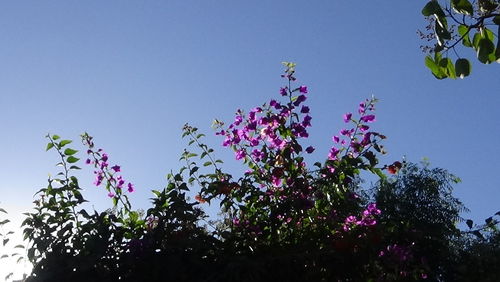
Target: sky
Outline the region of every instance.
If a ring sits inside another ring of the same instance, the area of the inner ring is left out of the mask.
[[[464,216],[479,222],[499,210],[500,184],[498,173],[500,122],[498,115],[500,66],[496,64],[484,66],[473,58],[472,76],[463,80],[436,80],[424,65],[424,55],[418,47],[424,43],[415,32],[425,28],[426,22],[419,12],[426,1],[321,1],[236,1],[232,0],[206,1],[10,1],[0,3],[0,147],[3,164],[0,173],[0,204],[17,223],[22,218],[21,213],[30,209],[34,193],[47,184],[47,176],[58,173],[56,152],[45,152],[47,132],[74,141],[72,147],[83,150],[78,136],[85,131],[94,136],[96,145],[109,153],[111,163],[121,165],[123,177],[135,184],[137,190],[131,197],[134,207],[147,209],[152,189],[162,189],[166,183],[166,173],[180,169],[179,156],[188,141],[181,139],[181,128],[187,121],[207,134],[206,143],[214,147],[218,157],[226,160],[225,169],[239,172],[241,167],[210,127],[214,118],[231,122],[237,109],[250,109],[279,96],[279,88],[285,83],[280,77],[283,60],[297,63],[298,84],[307,85],[313,126],[307,142],[317,148],[312,157],[319,161],[325,160],[332,138],[343,127],[342,114],[356,110],[360,101],[373,95],[378,97],[376,130],[388,136],[385,146],[389,153],[383,160],[389,163],[403,158],[416,163],[427,157],[432,166],[445,168],[463,180],[455,188],[455,195],[472,211]],[[93,186],[92,168],[86,167],[78,175],[92,207],[102,210],[112,206],[104,190]],[[460,50],[462,56],[474,57],[473,50]],[[85,159],[84,150],[79,156]]]

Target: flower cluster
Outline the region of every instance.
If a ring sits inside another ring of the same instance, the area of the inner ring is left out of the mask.
[[[303,85],[292,89],[291,82],[297,80],[294,76],[294,64],[286,63],[287,68],[283,76],[288,80],[288,86],[281,87],[279,91],[280,95],[288,98],[287,101],[281,102],[273,99],[260,107],[255,107],[246,114],[238,108],[234,121],[227,128],[223,128],[224,123],[217,121],[216,125],[219,130],[215,133],[224,137],[223,146],[232,148],[235,152],[235,158],[250,164],[251,171],[262,176],[276,187],[281,186],[286,176],[283,167],[290,166],[292,160],[301,160],[293,164],[301,171],[305,166],[301,159],[297,158],[304,151],[309,154],[315,150],[311,145],[304,150],[296,140],[309,137],[308,129],[311,125],[310,108],[303,104],[307,99],[308,87]],[[273,171],[266,171],[264,168],[274,167]]]
[[[379,253],[379,257],[388,256],[390,256],[401,262],[409,260],[411,257],[411,252],[410,247],[397,244],[394,244],[387,246],[385,250],[381,250]],[[414,243],[411,244],[414,245]]]
[[[336,145],[332,146],[329,151],[328,158],[330,160],[339,160],[341,153],[348,155],[355,158],[370,150],[372,147],[379,152],[383,153],[382,146],[378,144],[378,141],[386,138],[385,136],[376,132],[370,131],[370,124],[376,121],[375,116],[373,113],[377,99],[371,98],[361,102],[359,105],[358,110],[359,118],[355,119],[353,117],[353,113],[346,113],[343,117],[344,122],[353,124],[353,128],[344,129],[340,130],[339,135],[333,135],[332,140]]]
[[[241,199],[251,199],[238,209],[231,219],[234,227],[251,236],[265,236],[266,232],[285,232],[290,228],[306,229],[312,226],[324,226],[326,234],[350,232],[355,226],[366,227],[377,225],[376,217],[381,212],[372,202],[359,214],[356,208],[342,211],[342,202],[354,207],[361,201],[347,197],[354,193],[350,189],[350,183],[362,169],[374,171],[377,163],[374,151],[383,152],[382,146],[377,143],[386,137],[371,130],[371,123],[375,122],[375,98],[365,100],[360,103],[355,119],[353,113],[346,113],[343,118],[344,122],[352,124],[352,128],[343,129],[332,138],[335,144],[331,149],[324,164],[316,163],[318,170],[309,171],[302,155],[314,153],[315,148],[311,146],[303,148],[299,141],[308,137],[312,119],[309,107],[304,104],[308,97],[308,88],[304,85],[292,88],[292,82],[296,81],[294,63],[284,63],[286,68],[282,77],[287,80],[287,84],[278,90],[283,101],[274,98],[261,106],[253,108],[247,113],[240,109],[236,111],[235,120],[226,127],[222,121],[216,121],[217,135],[224,137],[222,145],[233,149],[236,160],[241,160],[250,167],[245,174],[246,185],[241,184],[240,189],[232,189],[230,193],[223,193],[227,207],[236,202],[241,206]],[[203,204],[206,195],[210,198],[212,192],[202,189],[196,200]],[[269,229],[270,224],[277,227]]]
[[[356,216],[352,216],[352,215],[346,218],[343,225],[343,230],[345,231],[349,231],[356,226],[372,226],[376,224],[375,216],[380,214],[381,213],[380,209],[377,208],[375,203],[370,203],[367,207],[362,213],[361,218],[357,218]]]
[[[83,134],[82,139],[83,143],[88,147],[87,153],[90,157],[86,160],[86,164],[92,165],[97,169],[94,171],[95,177],[94,185],[98,187],[105,182],[105,187],[108,192],[108,196],[111,198],[119,197],[122,193],[122,189],[126,188],[129,193],[134,192],[134,186],[131,182],[126,182],[122,176],[118,174],[121,170],[121,166],[117,165],[110,166],[108,154],[103,151],[102,149],[94,150],[94,145],[93,138],[87,134]]]

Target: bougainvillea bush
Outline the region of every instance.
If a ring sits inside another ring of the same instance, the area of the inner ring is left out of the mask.
[[[285,82],[270,102],[246,111],[238,110],[232,123],[215,122],[216,133],[222,140],[222,146],[233,150],[236,157],[248,170],[241,176],[230,175],[222,169],[223,161],[216,158],[214,150],[203,143],[203,135],[196,128],[185,124],[182,135],[189,140],[189,147],[180,155],[184,166],[176,173],[169,174],[166,188],[152,191],[151,207],[143,212],[134,210],[128,199],[136,189],[106,152],[96,147],[93,138],[87,134],[82,135],[84,150],[70,148],[72,142],[49,134],[47,150],[54,150],[59,154],[61,171],[53,178],[49,178],[47,187],[38,192],[34,211],[28,214],[24,224],[24,236],[29,241],[28,256],[34,267],[27,281],[364,281],[381,281],[435,279],[442,274],[429,263],[431,254],[422,253],[421,229],[414,228],[411,216],[396,220],[392,195],[403,188],[388,189],[399,177],[386,177],[414,171],[405,164],[397,161],[389,165],[379,164],[377,155],[385,153],[381,142],[387,137],[373,130],[376,100],[372,98],[361,102],[354,113],[348,112],[339,121],[346,126],[332,138],[328,154],[321,163],[307,164],[304,156],[314,153],[315,147],[302,145],[304,139],[308,138],[312,118],[307,104],[308,88],[296,82],[294,63],[284,63],[286,69],[282,76]],[[81,206],[85,201],[79,183],[73,172],[80,169],[81,163],[92,169],[96,186],[103,190],[103,196],[110,198],[112,206],[106,212],[88,211]],[[387,197],[374,197],[360,185],[363,171],[379,176],[379,185]],[[443,213],[448,221],[457,221],[461,202],[453,202]],[[428,184],[438,191],[451,179],[428,174]],[[202,208],[210,204],[220,206],[220,218],[211,222]],[[450,194],[433,193],[430,201],[439,201]],[[452,231],[440,236],[452,239],[455,226],[445,226]]]

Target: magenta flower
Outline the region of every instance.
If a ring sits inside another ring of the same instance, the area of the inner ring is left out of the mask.
[[[283,96],[287,96],[288,92],[287,94],[288,88],[286,87],[282,88],[284,87],[280,88],[280,94]]]
[[[115,195],[114,193],[110,191],[108,194],[108,197],[112,198],[116,196]]]
[[[104,162],[106,162],[108,160],[108,156],[105,152],[104,154],[103,152],[101,160]],[[103,149],[98,149],[101,150]]]
[[[310,127],[311,125],[310,121],[312,120],[311,116],[307,115],[306,115],[303,120],[302,125],[302,126],[306,127]]]
[[[338,143],[340,142],[340,138],[337,136],[333,136],[332,138],[333,142]]]
[[[251,138],[249,144],[250,142],[250,146],[254,147],[259,145],[259,140],[255,138]]]
[[[344,129],[343,128],[340,132],[341,135],[346,136],[350,136],[352,132],[351,130]]]
[[[256,162],[259,162],[265,155],[262,151],[258,149],[254,149],[252,152],[252,156]]]
[[[346,113],[343,117],[345,123],[347,123],[351,120],[352,114],[353,113]]]
[[[240,115],[236,115],[235,118],[235,120],[233,124],[236,126],[238,126],[243,121],[243,117]]]
[[[308,98],[304,95],[299,95],[296,100],[293,104],[296,106],[298,106]]]
[[[236,155],[235,155],[237,160],[241,160],[241,159],[245,158],[246,154],[245,150],[238,150],[237,152],[236,150]]]
[[[301,113],[308,114],[310,110],[311,109],[307,106],[302,106],[301,111]]]
[[[300,86],[299,89],[300,93],[304,93],[304,94],[308,93],[307,86]]]
[[[365,125],[360,125],[359,128],[361,132],[364,132],[368,130],[369,128],[369,126]]]
[[[359,104],[358,113],[360,114],[364,114],[366,110],[366,106],[364,102],[362,102]]]
[[[118,179],[117,187],[115,188],[119,189],[123,189],[122,188],[125,182],[122,178],[121,180],[121,176],[119,176],[119,181]]]
[[[128,192],[132,193],[134,191],[134,187],[132,183],[128,183]]]
[[[115,172],[120,172],[120,166],[116,165],[110,168]]]
[[[314,152],[315,148],[311,146],[310,146],[308,147],[307,147],[305,151],[309,154],[312,154],[310,153]]]
[[[361,116],[361,120],[364,122],[368,122],[366,123],[373,122],[375,121],[375,116],[373,115],[367,115],[362,117]]]
[[[107,167],[108,167],[108,163],[104,161],[100,164],[101,171],[102,170]]]
[[[271,178],[272,178],[272,182],[275,187],[276,187],[280,186],[282,181],[281,178],[277,177],[273,175]]]
[[[336,160],[337,158],[337,156],[340,151],[341,150],[334,148],[336,147],[332,147],[329,152],[328,157],[331,160]]]

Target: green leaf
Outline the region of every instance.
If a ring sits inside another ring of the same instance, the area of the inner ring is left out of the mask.
[[[50,142],[49,142],[46,147],[46,151],[47,151],[54,147],[54,144]]]
[[[56,135],[53,135],[52,138],[53,140],[57,140],[60,139],[60,136]]]
[[[450,40],[451,38],[451,34],[447,29],[446,27],[443,27],[439,25],[436,25],[435,29],[436,31],[436,39],[437,39],[439,44],[441,45],[445,45],[445,40]]]
[[[482,38],[481,33],[477,32],[473,37],[473,41],[472,41],[474,49],[476,49],[477,50],[479,46],[479,42],[481,39]]]
[[[198,171],[199,167],[196,166],[192,168],[189,173],[190,177],[192,175],[197,171]]]
[[[381,169],[377,168],[371,168],[370,171],[378,176],[382,179],[386,179],[386,175],[383,173]]]
[[[456,76],[461,78],[462,79],[465,77],[469,76],[471,71],[471,67],[470,63],[467,59],[461,58],[462,59],[458,59],[455,63],[455,66]]]
[[[500,63],[500,38],[496,48],[495,57],[497,63]]]
[[[431,0],[425,5],[421,12],[422,12],[423,15],[427,17],[433,15],[435,15],[439,17],[444,17],[445,15],[441,7],[437,1]]]
[[[438,79],[442,79],[446,78],[446,74],[443,73],[441,69],[430,56],[426,56],[425,59],[425,64],[431,71],[434,76]]]
[[[467,47],[473,47],[472,43],[471,43],[469,35],[468,36],[469,29],[468,27],[464,25],[460,25],[458,28],[458,32],[461,37],[463,37],[462,44]]]
[[[440,60],[439,65],[440,66],[442,71],[449,77],[453,79],[456,79],[455,68],[450,58],[444,58]]]
[[[115,197],[112,198],[113,206],[117,206],[118,202],[118,199]]]
[[[467,0],[452,0],[452,6],[454,10],[458,13],[468,15],[473,15],[473,7],[471,3]]]
[[[481,31],[482,37],[491,40],[489,41],[493,41],[495,37],[494,33],[489,29],[487,28],[482,28]]]
[[[465,221],[467,222],[466,223],[470,230],[473,226],[473,221],[469,219]]]
[[[68,144],[72,142],[71,140],[63,140],[59,142],[59,147],[61,148]]]
[[[490,55],[493,55],[495,48],[494,44],[490,40],[486,38],[482,38],[479,42],[478,44],[477,55],[479,61],[485,64],[488,64],[492,62]]]
[[[208,161],[204,163],[203,166],[206,166],[204,167],[212,165],[212,162],[210,161]]]
[[[0,212],[2,212],[6,214],[7,214],[7,211],[5,209],[1,208],[0,207]]]
[[[500,16],[495,16],[492,21],[494,21],[492,22],[498,25],[500,25]]]
[[[73,156],[69,156],[67,159],[67,162],[70,163],[74,163],[78,161],[80,159]]]
[[[74,154],[78,152],[79,151],[70,148],[66,148],[68,149],[65,149],[64,154],[68,156],[74,155]]]

